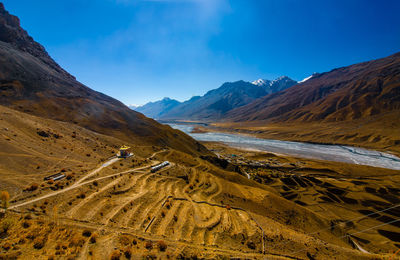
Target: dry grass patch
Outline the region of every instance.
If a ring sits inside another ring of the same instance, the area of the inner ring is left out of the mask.
[[[82,247],[84,245],[85,241],[86,240],[82,237],[83,236],[79,234],[75,234],[71,239],[69,245],[69,247]]]

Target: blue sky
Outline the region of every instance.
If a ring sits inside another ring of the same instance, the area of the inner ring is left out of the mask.
[[[260,78],[273,79],[281,75],[286,75],[298,81],[315,72],[322,72],[359,62],[386,56],[400,51],[400,1],[394,0],[249,0],[52,0],[3,0],[6,9],[20,18],[22,25],[36,41],[40,42],[57,62],[83,83],[96,90],[116,98],[127,104],[142,104],[168,96],[182,101],[194,95],[202,95],[208,90],[219,87],[223,82],[243,79],[250,81]]]

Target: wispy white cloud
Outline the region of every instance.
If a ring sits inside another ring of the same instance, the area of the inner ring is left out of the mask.
[[[183,5],[188,4],[195,5],[197,9],[197,14],[200,15],[200,18],[208,18],[221,12],[225,12],[230,10],[230,5],[228,0],[113,0],[118,4],[125,4],[125,5],[142,3],[144,2],[164,4],[168,4]]]

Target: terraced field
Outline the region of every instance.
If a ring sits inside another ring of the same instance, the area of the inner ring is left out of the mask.
[[[282,178],[280,182],[270,180],[268,185],[262,185],[239,174],[221,169],[205,160],[183,155],[178,151],[157,149],[150,156],[123,160],[114,158],[85,173],[68,180],[59,181],[59,189],[53,190],[42,184],[43,188],[33,192],[24,192],[24,197],[14,198],[10,208],[24,214],[31,213],[71,227],[89,229],[99,234],[104,248],[87,245],[78,251],[78,255],[83,259],[94,252],[101,258],[108,258],[113,248],[120,247],[120,236],[127,234],[133,239],[141,239],[145,241],[166,241],[169,249],[166,255],[213,258],[217,256],[235,256],[247,258],[261,258],[282,259],[305,258],[317,256],[347,255],[370,259],[351,248],[351,243],[340,237],[344,228],[340,226],[330,231],[329,221],[317,213],[304,209],[301,204],[299,188],[305,191],[302,196],[310,193],[305,189],[311,187],[317,189],[313,179],[298,180],[288,177]],[[166,160],[170,161],[170,165],[154,173],[150,171],[150,167]],[[139,257],[153,252],[145,245],[145,249],[135,249]],[[280,193],[273,190],[279,187],[285,190]],[[266,180],[268,176],[258,176]]]
[[[205,166],[200,164],[192,168],[187,168],[173,164],[155,173],[151,173],[148,168],[133,169],[111,174],[104,174],[97,170],[83,177],[70,187],[65,190],[61,190],[56,196],[43,196],[30,201],[37,203],[52,197],[47,208],[57,205],[57,214],[66,218],[110,227],[127,228],[132,232],[140,234],[146,234],[174,241],[185,242],[195,245],[204,246],[216,246],[234,250],[242,249],[249,252],[261,253],[262,247],[262,230],[249,214],[244,210],[225,205],[216,199],[222,190],[221,179],[207,172]],[[28,201],[13,206],[13,208],[24,208],[31,211],[32,202]],[[245,243],[251,241],[250,247]],[[154,161],[152,165],[158,162]]]
[[[331,221],[331,230],[335,233],[335,228],[340,225],[343,229],[341,236],[348,237],[354,242],[355,246],[371,252],[377,252],[376,244],[379,244],[381,249],[390,251],[394,248],[400,248],[400,224],[399,220],[400,214],[400,188],[398,184],[400,180],[398,172],[392,175],[388,174],[381,176],[374,174],[359,176],[345,176],[333,171],[327,172],[310,169],[303,169],[294,167],[292,171],[275,168],[261,167],[255,168],[243,166],[250,178],[274,188],[282,197],[325,217]]]

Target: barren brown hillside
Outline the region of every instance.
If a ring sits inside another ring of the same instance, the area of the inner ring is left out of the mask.
[[[137,141],[174,147],[183,151],[193,153],[207,153],[206,149],[191,138],[183,134],[131,110],[120,102],[110,97],[86,87],[65,71],[50,57],[42,46],[36,42],[20,27],[18,18],[8,13],[0,3],[0,104],[34,115],[73,123],[97,132],[118,137],[127,141]]]
[[[230,118],[235,121],[245,121],[266,120],[276,122],[311,122],[319,121],[330,122],[352,120],[363,118],[392,111],[396,111],[400,116],[400,52],[388,57],[372,61],[361,63],[346,67],[335,69],[329,72],[316,75],[305,82],[294,86],[286,90],[273,94],[269,95],[241,108],[235,110],[230,113]]]
[[[124,141],[88,130],[70,123],[41,118],[0,106],[0,121],[4,123],[1,131],[0,148],[2,152],[0,159],[0,190],[6,190],[11,194],[9,208],[5,214],[0,211],[0,259],[16,258],[29,259],[33,257],[56,258],[74,257],[79,258],[110,259],[113,254],[119,254],[121,259],[128,259],[129,254],[135,258],[159,256],[163,258],[174,257],[202,257],[207,258],[226,257],[284,259],[340,256],[344,259],[349,258],[371,259],[376,254],[368,255],[356,251],[345,237],[347,230],[338,226],[331,232],[331,218],[315,212],[282,197],[274,188],[258,183],[239,174],[216,166],[207,161],[172,149],[128,143],[133,146],[134,156],[126,159],[110,158]],[[150,167],[164,160],[170,161],[171,165],[157,173],[150,172]],[[66,178],[55,181],[43,179],[54,173],[64,173]]]
[[[332,71],[316,75],[307,81],[280,92],[263,97],[250,104],[231,111],[225,122],[216,123],[223,131],[236,131],[253,134],[266,138],[270,138],[334,144],[347,144],[391,151],[398,154],[400,150],[400,127],[398,119],[400,115],[400,53],[388,57],[332,70]]]

